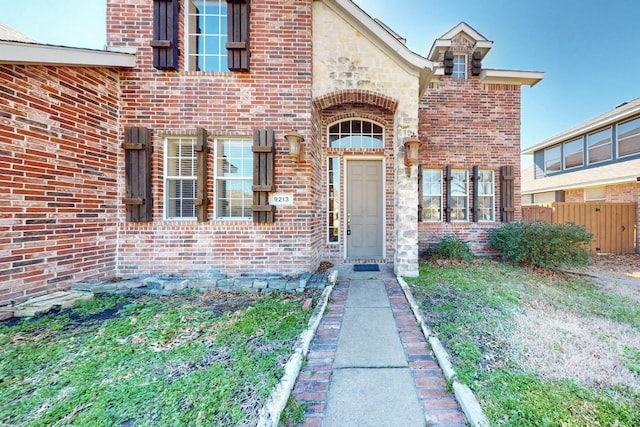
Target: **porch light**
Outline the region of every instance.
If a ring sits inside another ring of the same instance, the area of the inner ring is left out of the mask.
[[[421,145],[421,143],[414,133],[404,144],[405,149],[404,154],[404,162],[406,167],[410,168],[418,163],[419,157],[419,148]]]
[[[287,141],[288,141],[289,145],[289,154],[295,161],[299,162],[301,157],[301,146],[304,139],[303,137],[294,131],[291,133],[284,136]]]

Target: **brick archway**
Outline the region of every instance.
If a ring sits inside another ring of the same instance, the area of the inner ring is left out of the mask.
[[[342,90],[329,93],[317,98],[313,102],[315,107],[320,111],[325,110],[334,106],[348,104],[363,104],[376,106],[395,114],[399,101],[380,93],[366,90],[356,90]]]

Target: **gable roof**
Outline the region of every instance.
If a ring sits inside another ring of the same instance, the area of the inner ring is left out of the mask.
[[[485,57],[493,46],[493,41],[489,40],[465,22],[460,23],[434,41],[428,56],[431,61],[438,63],[439,67],[435,73],[437,79],[444,75],[444,70],[441,64],[440,59],[444,52],[452,48],[452,40],[456,37],[462,35],[471,41],[473,46],[472,53],[479,52],[482,60]],[[544,78],[544,72],[511,70],[489,69],[482,69],[479,77],[482,84],[493,84],[528,85],[532,87]]]
[[[7,23],[0,22],[0,40],[13,41],[17,41],[33,43],[40,43],[35,39],[6,24]]]
[[[434,63],[426,58],[410,50],[404,43],[405,40],[380,21],[374,19],[362,9],[350,0],[313,0],[316,1],[321,1],[330,8],[341,16],[381,49],[397,59],[398,62],[411,69],[416,70],[419,74],[419,95],[422,96],[427,88],[435,67]]]
[[[531,154],[539,150],[566,140],[572,139],[583,134],[588,133],[597,129],[625,119],[640,113],[640,97],[631,101],[623,103],[611,110],[605,113],[562,132],[528,148],[523,150],[521,154]]]
[[[490,41],[465,22],[461,22],[439,38],[435,40],[429,53],[428,58],[433,61],[438,61],[442,53],[452,47],[452,39],[461,34],[465,34],[473,43],[473,52],[477,51],[481,53],[483,59],[493,45],[493,41]]]

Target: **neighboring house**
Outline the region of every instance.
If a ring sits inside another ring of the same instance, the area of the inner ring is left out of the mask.
[[[524,150],[522,154],[533,155],[534,164],[523,172],[522,183],[523,204],[546,204],[552,202],[574,202],[635,203],[637,208],[640,198],[640,97],[630,102],[622,104],[612,110]],[[640,212],[636,212],[636,218],[640,218]]]
[[[109,49],[135,53],[135,66],[132,54],[82,50],[16,42],[0,42],[0,75],[3,79],[0,166],[0,184],[9,191],[8,202],[1,202],[0,304],[68,286],[79,279],[168,274],[184,276],[293,275],[315,270],[322,261],[394,263],[397,275],[417,276],[419,251],[448,233],[473,241],[476,252],[487,252],[486,235],[494,226],[520,218],[520,87],[540,82],[543,73],[483,69],[481,62],[493,44],[463,22],[434,42],[428,59],[409,50],[399,36],[348,0],[225,0],[109,0],[107,6],[107,42]],[[59,50],[55,61],[48,56],[6,56],[9,48]],[[404,145],[417,139],[422,143],[415,164]],[[65,58],[78,54],[84,59],[67,63]],[[303,138],[300,155],[294,147]]]

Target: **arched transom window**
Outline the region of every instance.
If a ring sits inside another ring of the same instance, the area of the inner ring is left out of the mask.
[[[371,121],[360,119],[349,119],[334,124],[329,127],[329,147],[334,148],[383,148],[383,127]]]

